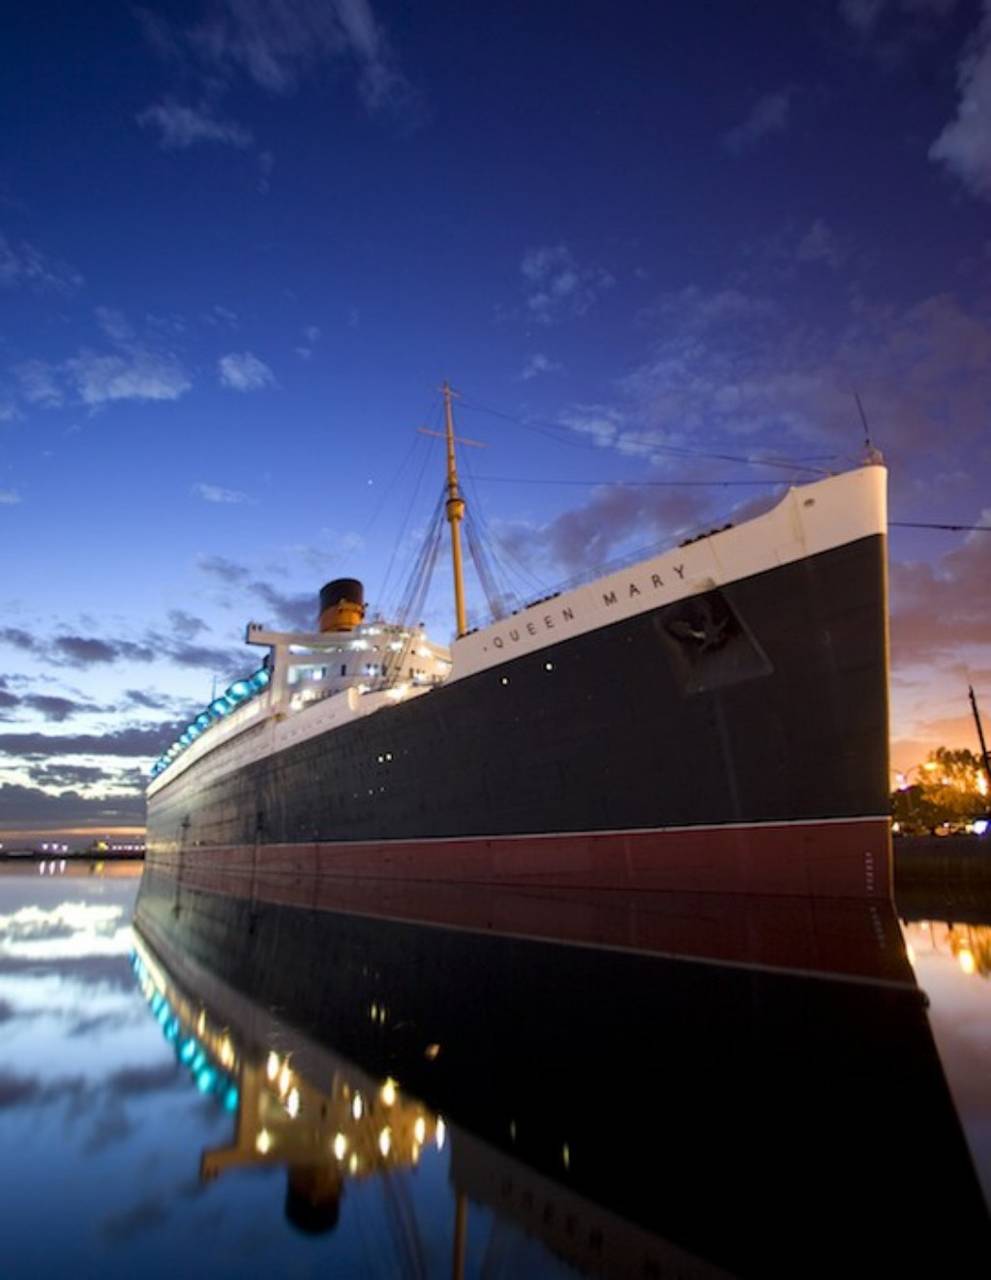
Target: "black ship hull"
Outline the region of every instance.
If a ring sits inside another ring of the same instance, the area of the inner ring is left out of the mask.
[[[253,729],[171,780],[149,797],[148,848],[150,860],[165,865],[190,858],[227,867],[291,871],[304,864],[328,875],[621,888],[681,889],[884,897],[890,893],[885,538],[875,534],[578,635],[464,677],[410,701],[228,769],[202,767],[248,745]]]

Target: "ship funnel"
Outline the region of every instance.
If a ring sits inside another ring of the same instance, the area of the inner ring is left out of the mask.
[[[363,585],[359,580],[344,578],[333,580],[321,588],[319,599],[320,608],[319,621],[319,631],[324,632],[352,631],[363,619],[365,611]]]

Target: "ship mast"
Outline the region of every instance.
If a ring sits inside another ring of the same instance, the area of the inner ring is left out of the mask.
[[[447,450],[447,489],[446,516],[451,528],[451,538],[456,620],[456,634],[459,639],[467,632],[460,526],[465,514],[465,502],[460,493],[456,466],[455,443],[452,403],[453,392],[446,379],[442,387],[445,411],[445,434]]]

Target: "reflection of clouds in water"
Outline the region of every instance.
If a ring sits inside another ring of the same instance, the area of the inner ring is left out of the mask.
[[[65,901],[52,908],[28,905],[6,914],[0,914],[0,955],[36,960],[80,958],[86,956],[115,956],[128,954],[132,943],[130,926],[122,922],[126,912],[123,905]]]

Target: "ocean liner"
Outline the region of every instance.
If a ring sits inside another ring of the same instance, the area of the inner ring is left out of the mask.
[[[679,890],[886,898],[890,892],[887,681],[886,472],[879,461],[790,488],[774,509],[534,603],[476,630],[467,629],[460,534],[466,507],[457,474],[451,392],[445,383],[446,497],[455,587],[456,635],[450,647],[436,643],[419,627],[366,618],[361,582],[340,578],[321,589],[318,631],[292,634],[249,623],[246,642],[268,649],[261,667],[211,702],[154,765],[148,791],[148,860],[163,867],[188,862],[239,873],[312,873],[351,880],[501,884],[611,890]]]

